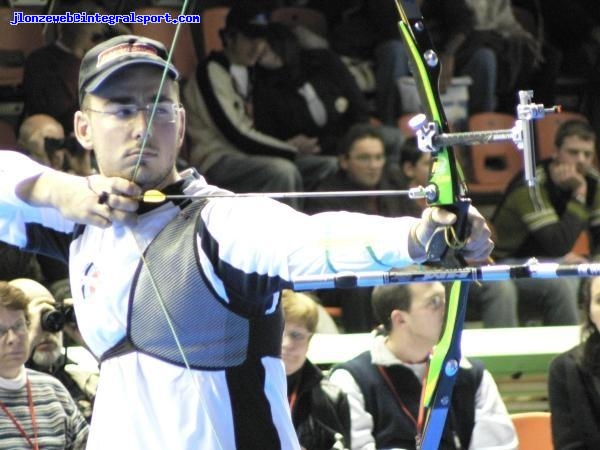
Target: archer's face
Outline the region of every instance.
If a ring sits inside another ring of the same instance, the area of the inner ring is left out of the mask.
[[[366,137],[355,141],[347,155],[342,155],[339,160],[341,168],[346,171],[348,177],[358,184],[367,188],[375,188],[380,183],[385,162],[385,150],[382,140],[372,137]]]
[[[75,126],[77,137],[83,147],[94,150],[100,172],[104,175],[124,178],[135,182],[143,188],[162,188],[178,179],[175,165],[178,152],[183,140],[185,121],[185,112],[179,105],[179,93],[177,83],[170,79],[166,80],[159,98],[163,113],[155,115],[150,129],[149,124],[150,113],[158,92],[162,71],[157,68],[142,65],[124,69],[105,81],[95,93],[87,95],[81,112],[76,113]],[[148,138],[142,151],[142,144],[147,133]],[[134,178],[135,167],[140,161],[137,173]],[[146,111],[138,109],[147,107]]]

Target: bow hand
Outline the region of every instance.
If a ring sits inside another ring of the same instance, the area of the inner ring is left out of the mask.
[[[426,208],[422,214],[421,221],[416,224],[411,231],[411,239],[409,243],[409,252],[413,260],[420,262],[441,262],[444,267],[463,267],[465,259],[476,260],[486,259],[490,254],[493,248],[493,244],[491,240],[491,231],[485,219],[477,209],[466,202],[458,207],[464,209],[457,214],[448,208],[432,207]]]

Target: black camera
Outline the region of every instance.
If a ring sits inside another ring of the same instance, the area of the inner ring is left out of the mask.
[[[62,330],[67,323],[76,324],[76,319],[74,309],[72,305],[66,305],[62,302],[57,302],[55,305],[55,309],[44,311],[41,315],[41,326],[44,331],[51,332],[58,332]]]
[[[63,139],[58,139],[46,137],[44,139],[44,147],[47,154],[50,159],[54,153],[59,150],[66,149],[69,154],[76,157],[82,156],[85,152],[85,149],[83,149],[74,136],[69,136]]]

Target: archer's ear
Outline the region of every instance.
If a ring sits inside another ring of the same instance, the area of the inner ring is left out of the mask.
[[[186,127],[185,129],[186,121],[186,112],[185,110],[182,106],[181,109],[178,114],[179,124],[178,134],[177,139],[178,139],[177,144],[177,148],[181,148],[183,144],[185,137]]]
[[[77,139],[81,146],[87,150],[93,150],[92,129],[90,122],[90,117],[81,111],[76,111],[74,118],[74,132]]]

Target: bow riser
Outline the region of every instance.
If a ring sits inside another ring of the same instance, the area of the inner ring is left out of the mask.
[[[427,450],[438,450],[452,398],[452,392],[456,378],[461,357],[460,343],[466,307],[468,283],[454,282],[446,305],[446,317],[440,340],[434,349],[431,359],[422,402],[427,412],[421,436],[417,435],[417,448]],[[448,132],[449,128],[438,91],[438,83],[441,70],[439,58],[427,32],[416,0],[396,0],[401,19],[399,23],[399,30],[405,45],[423,108],[428,120],[436,127],[437,131]],[[441,207],[455,213],[458,218],[454,226],[455,237],[454,242],[461,241],[467,234],[467,213],[470,201],[466,196],[464,177],[451,146],[435,149],[432,153],[432,162],[429,183],[435,186],[438,196],[428,205]],[[464,260],[449,245],[448,229],[445,233],[439,233],[434,245],[442,248],[433,250],[434,255],[440,255],[443,264],[447,266],[464,266]]]

